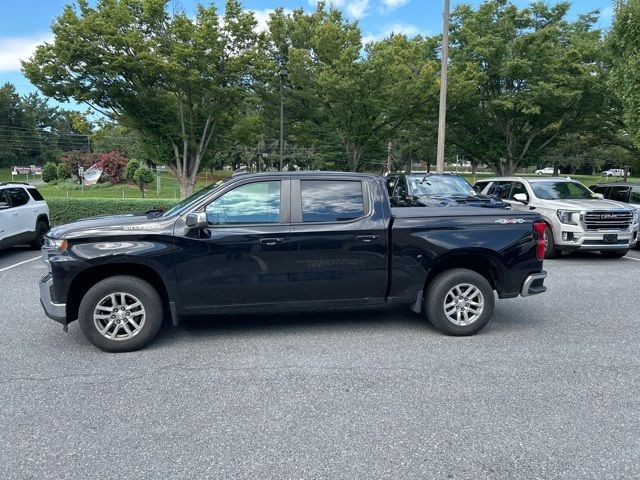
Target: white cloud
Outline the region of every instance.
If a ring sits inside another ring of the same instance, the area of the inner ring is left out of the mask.
[[[332,7],[339,9],[346,13],[346,15],[355,19],[359,19],[367,15],[369,8],[369,0],[328,0],[327,4]],[[309,4],[314,7],[318,2],[318,0],[309,0]]]
[[[392,9],[405,5],[410,0],[382,0],[382,4],[388,9]]]
[[[50,41],[54,38],[51,33],[20,37],[0,37],[0,72],[12,72],[19,71],[21,67],[20,60],[26,60],[34,53],[36,46],[46,41]]]
[[[274,12],[274,9],[265,9],[261,10],[252,10],[257,23],[256,29],[261,32],[268,31],[268,23],[270,19],[270,14]],[[284,9],[284,14],[289,15],[293,13],[290,9]]]

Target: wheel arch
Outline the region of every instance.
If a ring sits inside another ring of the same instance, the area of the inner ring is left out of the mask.
[[[423,290],[423,296],[426,297],[427,288],[431,282],[436,276],[445,271],[458,268],[470,270],[482,275],[489,283],[493,290],[499,291],[504,283],[504,279],[502,262],[493,255],[479,252],[473,253],[462,253],[449,255],[435,263],[430,269],[427,276]]]
[[[163,306],[163,310],[169,311],[173,317],[173,309],[171,309],[167,287],[161,275],[153,268],[147,265],[134,263],[108,263],[110,264],[99,265],[88,268],[79,273],[72,281],[69,286],[69,295],[67,299],[67,317],[70,319],[76,319],[81,301],[90,288],[100,281],[114,276],[121,275],[136,277],[146,281],[156,289],[162,300]]]

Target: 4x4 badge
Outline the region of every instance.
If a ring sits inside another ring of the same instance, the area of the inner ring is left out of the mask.
[[[521,218],[507,219],[501,218],[503,219],[499,219],[495,220],[495,223],[502,224],[521,224],[525,223],[525,220]]]

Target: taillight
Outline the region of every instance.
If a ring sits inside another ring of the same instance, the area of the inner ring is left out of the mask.
[[[546,223],[541,220],[533,223],[533,231],[537,233],[538,235],[537,243],[536,254],[538,260],[543,260],[545,255],[545,239]]]

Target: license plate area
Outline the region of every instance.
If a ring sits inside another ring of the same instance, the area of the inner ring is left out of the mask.
[[[607,244],[616,243],[618,239],[618,235],[616,234],[604,234],[603,237],[603,243]]]

